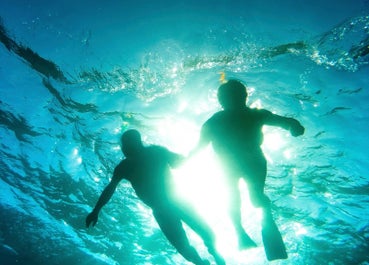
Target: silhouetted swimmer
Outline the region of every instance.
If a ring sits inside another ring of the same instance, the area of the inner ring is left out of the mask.
[[[183,157],[160,146],[144,146],[142,142],[140,133],[136,130],[128,130],[121,137],[122,148],[125,158],[116,167],[111,180],[102,193],[94,209],[86,218],[86,226],[95,225],[98,220],[98,215],[101,209],[111,198],[119,182],[123,179],[128,180],[131,184],[139,198],[147,205],[152,208],[152,212],[162,231],[170,242],[184,258],[193,263],[199,265],[210,265],[208,261],[201,258],[198,253],[190,244],[182,225],[182,221],[185,223],[199,235],[218,265],[225,265],[225,261],[217,251],[215,247],[215,236],[211,230],[195,212],[195,210],[189,208],[175,199],[172,192],[170,167],[174,167],[179,165],[183,161]]]
[[[240,206],[241,202],[240,193],[238,187],[239,179],[243,178],[247,184],[249,192],[250,200],[255,207],[261,207],[263,211],[262,230],[262,236],[265,250],[268,260],[288,258],[282,238],[272,216],[271,209],[270,200],[264,193],[264,189],[267,170],[267,163],[261,148],[263,140],[262,128],[264,125],[277,126],[290,131],[293,136],[298,136],[304,134],[304,128],[296,119],[279,116],[263,109],[253,109],[246,106],[247,93],[246,88],[242,83],[236,80],[230,80],[221,85],[218,90],[218,99],[223,108],[223,110],[216,113],[203,124],[198,144],[195,149],[191,152],[193,154],[204,147],[211,143],[215,151],[223,164],[230,190],[231,199],[229,207],[231,219],[238,235],[239,247],[246,248],[255,246],[255,244],[246,233],[242,227]]]

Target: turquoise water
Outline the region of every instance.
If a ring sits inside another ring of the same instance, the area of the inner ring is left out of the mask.
[[[148,208],[137,199],[128,183],[121,183],[116,193],[100,214],[99,221],[95,228],[85,229],[84,220],[111,176],[112,170],[122,157],[118,138],[126,128],[135,127],[141,131],[146,142],[165,145],[172,150],[185,154],[195,145],[201,124],[220,107],[215,99],[221,71],[229,78],[239,78],[247,84],[250,97],[247,104],[268,109],[279,114],[295,117],[306,127],[306,135],[295,139],[281,129],[265,128],[264,151],[268,159],[268,174],[266,192],[274,204],[274,215],[285,241],[289,258],[272,264],[369,264],[369,184],[367,159],[369,119],[369,53],[369,1],[258,1],[111,1],[41,1],[1,0],[0,5],[1,25],[9,39],[0,38],[0,244],[0,264],[122,264],[126,265],[171,264],[188,264],[170,245],[161,233]],[[181,195],[192,201],[217,232],[219,249],[229,264],[268,264],[263,251],[259,225],[260,213],[244,198],[244,226],[259,246],[255,249],[239,252],[235,246],[231,228],[220,210],[226,196],[218,178],[216,164],[209,149],[199,160],[208,159],[206,169],[196,165],[196,161],[175,173]],[[188,230],[192,242],[206,258],[207,254],[198,238]],[[208,190],[208,196],[197,197],[202,188]],[[60,71],[51,74],[52,65]],[[28,48],[35,53],[20,53]]]

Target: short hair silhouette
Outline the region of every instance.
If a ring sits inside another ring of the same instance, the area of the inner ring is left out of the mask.
[[[123,133],[122,137],[121,135],[121,140],[122,148],[123,152],[126,157],[130,156],[135,153],[143,146],[140,133],[137,130],[131,129]]]
[[[247,93],[246,88],[240,81],[233,79],[232,79],[221,85],[218,89],[218,94],[217,94],[219,102],[224,109],[227,109],[242,108],[245,104],[247,97]]]

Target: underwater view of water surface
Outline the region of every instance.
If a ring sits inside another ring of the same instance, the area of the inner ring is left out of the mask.
[[[265,256],[260,230],[260,209],[254,208],[249,201],[245,184],[241,181],[243,226],[257,244],[256,248],[240,251],[237,246],[234,232],[226,214],[227,195],[217,163],[210,148],[173,172],[178,195],[193,206],[211,226],[217,237],[217,248],[229,265],[254,264],[356,264],[369,265],[369,178],[368,174],[369,84],[369,2],[365,0],[321,1],[284,0],[280,1],[233,0],[143,1],[89,1],[1,0],[0,8],[0,264],[54,265],[63,264],[83,265],[87,264],[150,265],[190,264],[167,241],[147,206],[137,198],[129,182],[122,181],[108,204],[102,209],[95,227],[85,228],[85,219],[111,178],[114,168],[123,157],[120,146],[120,136],[126,129],[137,128],[146,144],[159,144],[186,156],[197,142],[201,126],[212,114],[221,109],[216,94],[222,79],[239,79],[248,87],[248,106],[267,109],[277,114],[298,119],[306,127],[305,135],[295,138],[281,128],[265,126],[263,149],[269,165],[265,191],[273,203],[273,214],[286,245],[288,259],[269,262]],[[185,225],[191,243],[203,257],[213,262],[198,236]]]

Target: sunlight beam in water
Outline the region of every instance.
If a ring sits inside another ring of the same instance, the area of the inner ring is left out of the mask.
[[[190,159],[182,166],[174,171],[175,182],[176,188],[180,197],[196,205],[196,207],[202,210],[200,214],[208,216],[217,215],[216,212],[220,209],[226,209],[228,202],[228,195],[221,175],[221,171],[210,148],[207,149]]]
[[[229,195],[224,176],[215,156],[215,155],[210,147],[192,158],[181,167],[173,171],[175,182],[175,190],[178,197],[185,202],[190,204],[199,213],[215,232],[217,240],[217,248],[225,257],[239,260],[246,254],[239,251],[235,232],[228,215]],[[240,181],[239,188],[241,192],[243,223],[245,230],[257,241],[261,241],[259,233],[260,232],[261,210],[253,207],[248,197],[247,187],[244,181]],[[248,255],[248,260],[253,260],[249,255],[253,255],[252,253],[260,252],[260,250],[252,250]],[[262,244],[258,243],[259,247]]]
[[[276,161],[280,161],[285,159],[288,160],[294,159],[296,154],[292,144],[295,139],[289,135],[289,132],[279,128],[275,128],[267,126],[263,127],[264,140],[262,146],[263,151],[268,163],[272,164]]]
[[[239,252],[236,235],[228,214],[229,195],[225,178],[216,156],[211,147],[209,146],[187,161],[180,167],[172,170],[174,178],[174,188],[178,198],[186,203],[190,204],[211,227],[216,234],[218,250],[226,257],[233,259],[237,262],[245,256],[245,252]],[[166,145],[171,145],[175,151],[179,150],[184,153],[188,152],[190,148],[195,145],[194,139],[198,139],[199,133],[196,129],[196,126],[187,120],[182,121],[177,119],[175,122],[169,120],[160,123],[161,132],[172,136],[172,138],[165,137]],[[260,227],[261,211],[253,207],[249,201],[247,189],[245,183],[241,181],[239,187],[241,191],[242,203],[242,210],[244,227],[250,235],[260,242]],[[254,260],[250,257],[255,255],[251,253],[260,253],[260,247],[255,250],[247,251],[248,260]],[[197,235],[190,232],[189,235],[192,241],[200,243]],[[258,243],[259,247],[262,244]]]
[[[218,249],[226,259],[238,263],[252,264],[252,262],[262,262],[265,258],[261,236],[261,225],[262,213],[260,209],[254,208],[250,202],[246,183],[241,179],[239,186],[242,202],[242,222],[245,230],[257,244],[257,248],[244,251],[239,251],[236,234],[228,214],[229,198],[229,193],[227,189],[226,177],[223,173],[218,160],[211,146],[208,147],[187,161],[180,167],[172,170],[174,178],[174,190],[179,199],[187,203],[197,211],[204,220],[209,224],[216,234]],[[172,150],[183,154],[187,153],[194,147],[199,136],[199,126],[187,119],[183,118],[167,118],[157,123],[160,141],[159,141]],[[289,160],[293,154],[293,150],[287,143],[288,132],[283,131],[282,129],[266,126],[263,128],[264,138],[264,142],[262,146],[269,163],[277,161],[282,157]],[[191,241],[199,247],[203,244],[198,236],[188,229],[188,234]],[[298,233],[303,233],[301,228]]]
[[[226,248],[233,244],[236,249],[236,239],[233,231],[227,218],[228,198],[229,196],[222,175],[211,148],[207,148],[202,152],[192,158],[179,168],[173,171],[173,173],[175,180],[175,187],[176,193],[180,199],[187,203],[189,203],[212,228],[216,233],[219,251],[223,252]],[[220,244],[224,242],[228,242],[225,244]]]
[[[158,142],[162,143],[171,150],[178,153],[185,154],[189,152],[192,147],[194,147],[199,136],[199,129],[194,123],[189,120],[183,118],[179,119],[168,117],[157,122],[155,131],[157,132],[158,136],[161,140]]]

